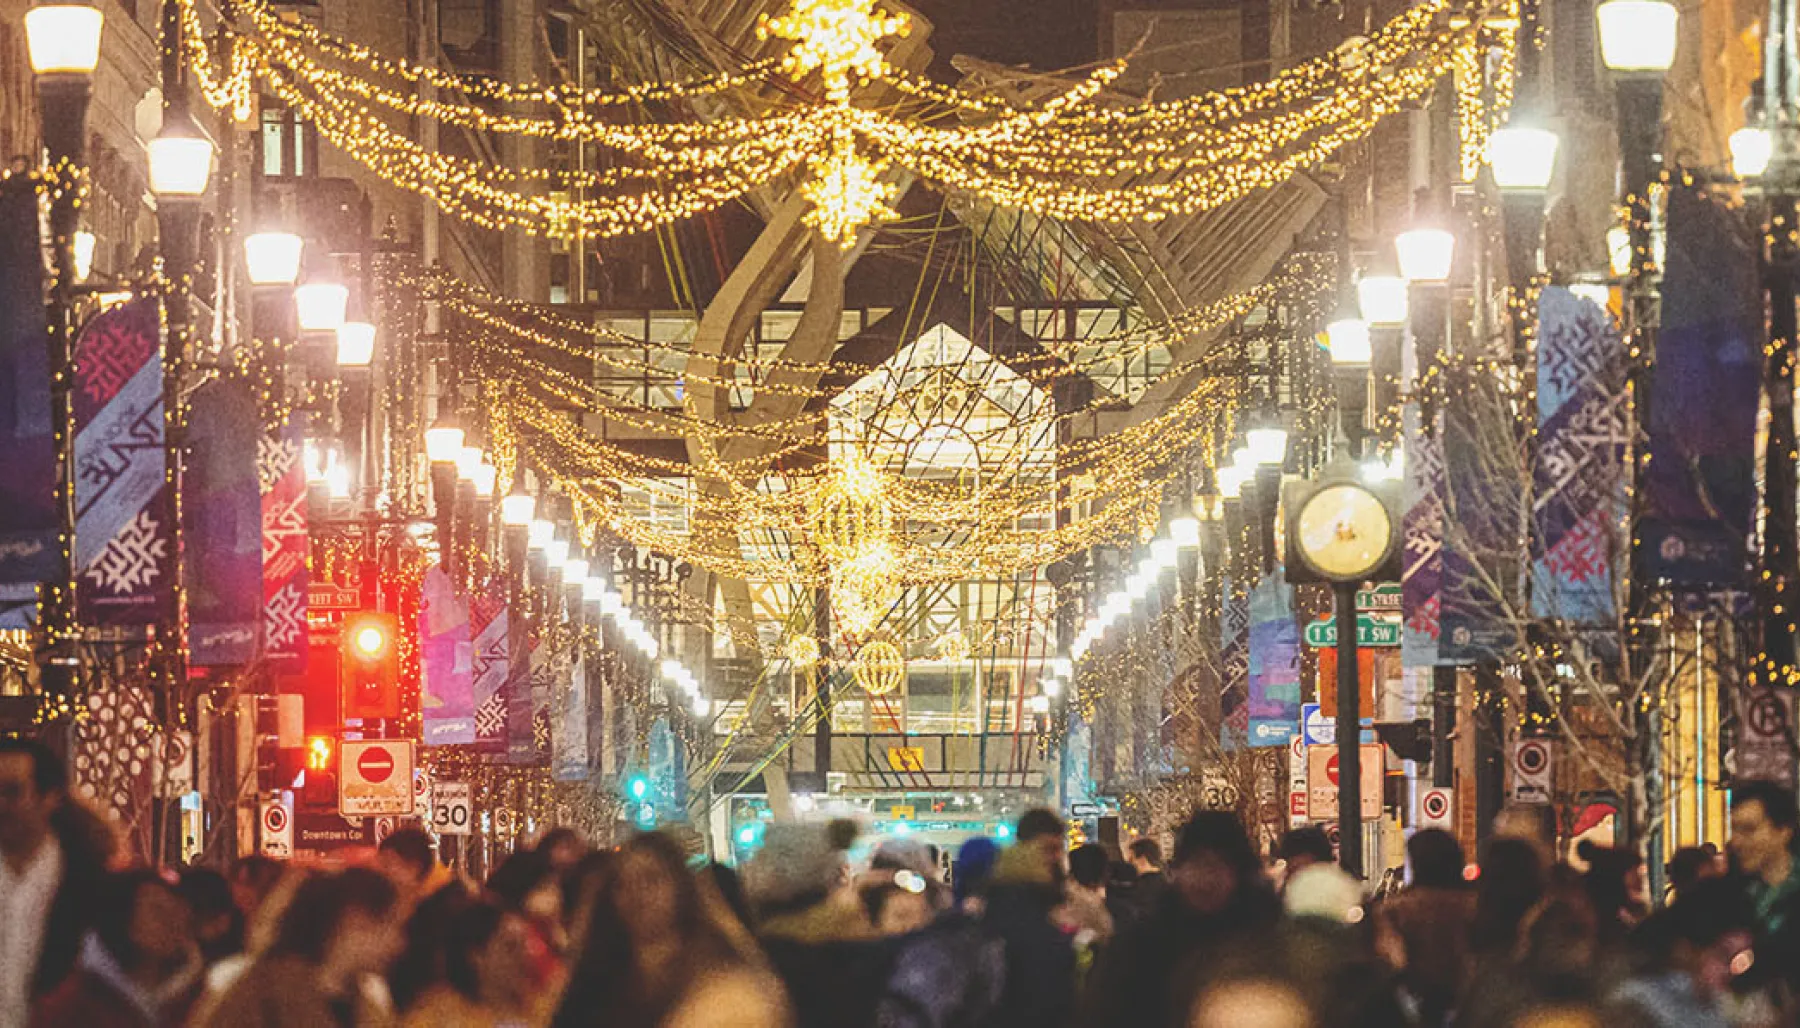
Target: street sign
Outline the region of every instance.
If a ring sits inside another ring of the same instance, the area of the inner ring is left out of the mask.
[[[1306,746],[1325,745],[1336,745],[1335,716],[1326,714],[1319,703],[1303,703],[1302,708],[1302,727],[1301,740]],[[1365,746],[1376,743],[1372,717],[1364,717],[1362,721],[1361,741]]]
[[[409,740],[345,740],[340,743],[339,800],[340,813],[346,816],[389,815],[407,815],[415,810],[413,743]]]
[[[915,816],[915,808],[910,805],[896,805],[890,807],[890,818],[894,820],[912,820]]]
[[[1730,770],[1734,781],[1760,780],[1771,781],[1792,787],[1796,779],[1792,699],[1788,695],[1769,687],[1752,687],[1741,694],[1739,726],[1736,739],[1731,751]]]
[[[327,812],[302,811],[295,816],[295,850],[299,855],[322,856],[342,850],[358,848],[373,845],[373,819],[347,818]]]
[[[1308,746],[1308,815],[1314,822],[1335,822],[1338,817],[1338,759],[1336,746]],[[1361,746],[1361,771],[1360,796],[1361,816],[1363,820],[1375,820],[1381,816],[1385,759],[1382,745]]]
[[[277,859],[292,859],[294,849],[293,822],[291,813],[279,797],[263,800],[259,819],[260,835],[260,851],[263,855]]]
[[[1357,627],[1357,646],[1383,648],[1400,646],[1402,633],[1400,619],[1373,613],[1358,614]],[[1305,629],[1304,638],[1306,645],[1313,648],[1326,648],[1335,647],[1337,640],[1336,620],[1328,615],[1308,624]]]
[[[1290,741],[1289,772],[1289,817],[1290,827],[1297,827],[1306,823],[1308,819],[1307,772],[1306,745],[1302,737],[1297,735]]]
[[[1454,793],[1452,789],[1443,787],[1431,787],[1420,792],[1418,827],[1440,829],[1454,832]]]
[[[1356,608],[1360,611],[1378,611],[1399,612],[1402,608],[1402,590],[1400,585],[1395,582],[1357,590],[1355,601]]]
[[[1552,771],[1550,743],[1543,739],[1521,739],[1515,741],[1512,748],[1513,798],[1516,803],[1546,804],[1551,803]]]
[[[434,784],[431,791],[432,810],[431,827],[441,835],[472,835],[472,788],[470,783],[439,781]]]
[[[892,746],[887,749],[889,768],[894,771],[922,773],[924,769],[924,751],[923,747]]]
[[[1077,802],[1071,804],[1069,810],[1070,817],[1074,819],[1083,819],[1099,817],[1102,813],[1102,809],[1099,804],[1088,802]]]
[[[163,799],[176,799],[194,790],[193,734],[182,730],[170,730],[162,735],[158,744],[161,759],[153,765],[156,795]]]
[[[431,795],[432,787],[430,773],[423,767],[417,767],[414,772],[414,798],[415,802],[413,816],[429,823],[432,816],[432,800]]]

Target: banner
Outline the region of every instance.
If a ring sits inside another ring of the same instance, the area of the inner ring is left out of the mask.
[[[1297,729],[1301,702],[1301,651],[1292,600],[1292,590],[1278,573],[1263,576],[1248,600],[1248,742],[1251,747],[1286,746]]]
[[[1538,428],[1533,469],[1532,614],[1584,627],[1599,628],[1614,623],[1616,575],[1628,558],[1627,507],[1629,419],[1625,346],[1608,312],[1560,287],[1546,287],[1539,297],[1537,363]]]
[[[1440,418],[1434,417],[1429,432],[1418,404],[1412,403],[1403,408],[1405,486],[1403,498],[1402,605],[1403,616],[1402,661],[1408,667],[1434,666],[1438,661],[1442,572],[1443,512],[1443,456]]]
[[[421,679],[422,744],[432,746],[475,743],[472,646],[468,610],[456,595],[453,583],[441,567],[434,567],[422,578],[419,620]]]
[[[545,766],[548,762],[548,698],[551,692],[553,652],[541,639],[533,637],[522,622],[514,626],[513,641],[516,651],[512,676],[506,688],[505,723],[506,759],[509,764],[525,766]]]
[[[1742,584],[1757,497],[1755,458],[1762,361],[1763,315],[1756,254],[1737,214],[1687,188],[1670,188],[1661,318],[1649,387],[1647,432],[1650,461],[1642,476],[1639,499],[1644,508],[1639,551],[1646,577],[1678,586],[1728,586]]]
[[[1247,591],[1241,583],[1225,575],[1221,581],[1220,626],[1221,630],[1220,661],[1222,676],[1220,687],[1220,743],[1222,749],[1229,751],[1238,749],[1247,737],[1249,730],[1249,710],[1247,700],[1249,608]]]
[[[1504,388],[1485,367],[1460,364],[1446,368],[1447,402],[1443,418],[1444,496],[1438,651],[1439,662],[1458,665],[1507,658],[1520,642],[1516,619],[1508,617],[1508,601],[1515,593],[1524,556],[1519,530],[1525,501],[1518,425]]]
[[[664,823],[686,821],[687,779],[680,740],[674,733],[666,716],[658,716],[651,725],[647,742],[647,768],[653,794],[656,798],[659,820]]]
[[[508,607],[498,594],[506,586],[496,579],[487,591],[471,604],[471,628],[473,636],[473,659],[472,666],[475,742],[477,749],[487,752],[500,753],[507,751],[506,723],[507,715],[505,687],[512,672]]]
[[[567,676],[556,681],[552,707],[552,776],[556,781],[584,781],[590,777],[588,738],[587,701],[587,663],[584,654],[579,654]]]
[[[0,180],[0,629],[25,629],[36,622],[37,584],[55,577],[58,573],[57,531],[59,522],[54,501],[54,459],[44,291],[44,263],[36,186],[25,174]]]
[[[262,517],[258,473],[258,441],[261,435],[256,404],[248,382],[221,379],[201,387],[190,400],[188,424],[190,446],[184,478],[184,526],[190,662],[197,666],[242,665],[255,657],[263,615]]]
[[[287,673],[303,673],[307,662],[308,557],[307,486],[303,455],[306,415],[296,413],[276,432],[259,436],[258,472],[261,501],[265,655],[275,669]]]
[[[177,548],[172,529],[172,497],[167,485],[160,312],[155,300],[139,299],[95,316],[82,331],[75,348],[77,367],[73,396],[76,532],[74,553],[79,617],[84,625],[119,628],[151,626],[169,620],[173,608],[172,581]]]

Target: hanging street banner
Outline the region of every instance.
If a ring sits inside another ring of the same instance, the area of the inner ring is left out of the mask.
[[[1640,557],[1646,577],[1680,587],[1741,585],[1757,498],[1755,455],[1762,366],[1763,310],[1757,251],[1742,230],[1739,214],[1687,187],[1670,187],[1665,268],[1661,289],[1661,320],[1650,377],[1647,433],[1650,458],[1641,483]]]
[[[74,559],[78,577],[78,611],[82,624],[104,627],[145,627],[167,621],[172,613],[173,597],[170,589],[176,556],[171,495],[167,485],[160,312],[156,300],[145,298],[115,307],[94,317],[82,331],[74,349],[77,367],[72,404],[75,427],[74,460],[76,523]]]
[[[465,745],[475,742],[472,642],[467,608],[457,596],[453,583],[441,567],[434,567],[422,578],[419,617],[421,676],[421,709],[424,746]]]
[[[552,776],[555,781],[586,781],[590,776],[588,734],[587,662],[585,653],[580,653],[566,676],[557,681],[552,703]]]
[[[229,378],[203,385],[190,400],[188,424],[190,447],[184,478],[184,526],[190,662],[197,666],[242,665],[254,659],[264,615],[262,512],[258,473],[258,447],[262,436],[255,399],[247,382]]]
[[[497,578],[490,582],[490,587],[471,604],[471,627],[473,635],[472,672],[476,748],[484,752],[501,753],[506,751],[506,702],[505,687],[512,671],[508,609],[502,597],[505,587],[503,581]]]
[[[1251,747],[1286,746],[1297,729],[1301,700],[1301,656],[1290,587],[1278,573],[1265,576],[1249,598],[1248,717],[1248,742]]]
[[[652,789],[652,795],[656,797],[658,820],[663,823],[686,820],[687,778],[683,757],[683,749],[666,716],[658,716],[651,724],[647,741],[647,769]]]
[[[296,413],[277,431],[259,437],[258,472],[261,496],[265,655],[275,669],[287,673],[304,672],[307,660],[308,558],[309,543],[306,507],[306,474],[302,458],[306,424],[305,415]]]
[[[507,701],[507,762],[515,765],[545,767],[550,762],[550,700],[554,687],[558,655],[542,638],[526,635],[529,649],[521,676],[510,683]]]
[[[1221,579],[1222,594],[1220,611],[1221,645],[1219,660],[1222,671],[1220,686],[1220,747],[1227,751],[1237,750],[1247,737],[1249,730],[1249,712],[1246,697],[1249,662],[1249,597],[1243,585],[1227,575]]]
[[[44,257],[40,229],[40,211],[35,183],[26,174],[0,179],[0,629],[23,630],[36,623],[37,586],[58,575],[58,520],[53,493],[55,474],[44,292]]]
[[[1487,367],[1464,363],[1446,368],[1447,403],[1444,418],[1444,506],[1439,618],[1438,662],[1458,665],[1506,658],[1518,643],[1517,623],[1508,617],[1504,599],[1512,595],[1524,556],[1518,532],[1525,500],[1510,400]]]
[[[1628,558],[1629,540],[1626,534],[1629,423],[1625,346],[1607,310],[1554,285],[1541,291],[1538,306],[1537,380],[1538,428],[1534,466],[1531,605],[1534,616],[1597,629],[1615,622],[1615,577]]]
[[[1426,432],[1419,404],[1409,402],[1402,411],[1406,479],[1403,492],[1402,609],[1404,614],[1401,657],[1407,666],[1434,666],[1438,657],[1443,518],[1442,493],[1443,464],[1441,431]]]

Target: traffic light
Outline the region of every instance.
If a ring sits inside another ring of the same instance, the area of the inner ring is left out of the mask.
[[[399,717],[401,712],[398,685],[398,623],[395,614],[364,612],[347,616],[343,622],[340,645],[342,655],[340,677],[344,718],[349,719],[387,719]]]
[[[306,770],[310,772],[330,771],[334,768],[335,747],[333,738],[322,736],[315,736],[308,740],[306,752]]]
[[[335,809],[337,802],[337,747],[335,738],[328,736],[312,736],[307,739],[304,754],[305,765],[304,782],[299,798],[301,807],[311,809]]]
[[[633,774],[626,780],[626,798],[631,801],[640,803],[648,798],[650,790],[650,783],[648,777],[642,774]]]

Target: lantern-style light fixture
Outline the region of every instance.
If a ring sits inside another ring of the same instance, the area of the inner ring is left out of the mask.
[[[448,419],[440,417],[439,421],[425,431],[425,448],[430,462],[434,464],[457,464],[464,440],[464,430]]]
[[[1246,431],[1246,440],[1251,460],[1257,465],[1278,467],[1285,463],[1289,433],[1276,414],[1271,413],[1264,416],[1260,424]]]
[[[74,233],[72,244],[75,273],[78,281],[85,281],[90,276],[97,247],[97,237],[90,231],[80,230]]]
[[[1455,249],[1455,236],[1449,231],[1437,228],[1424,227],[1412,229],[1397,236],[1395,242],[1400,274],[1411,282],[1442,283],[1449,278],[1453,264]]]
[[[1736,131],[1728,138],[1734,176],[1742,181],[1761,177],[1766,171],[1773,157],[1774,142],[1772,133],[1764,126],[1747,126]]]
[[[483,460],[476,468],[472,479],[477,499],[488,500],[494,496],[497,483],[497,467]]]
[[[522,489],[518,489],[502,498],[500,512],[502,525],[514,528],[530,528],[535,512],[535,497]]]
[[[1169,527],[1171,540],[1180,548],[1197,548],[1200,544],[1200,524],[1198,519],[1192,516],[1183,516],[1171,520]]]
[[[1342,318],[1328,324],[1326,332],[1330,356],[1333,364],[1343,366],[1367,366],[1372,360],[1372,345],[1369,323],[1361,318]]]
[[[1490,167],[1497,187],[1504,192],[1537,193],[1547,190],[1553,177],[1560,139],[1555,132],[1539,127],[1509,124],[1491,133],[1488,146]]]
[[[104,17],[99,8],[83,5],[45,5],[28,10],[23,17],[30,66],[35,74],[42,76],[91,76],[98,65]]]
[[[272,231],[255,233],[245,238],[244,243],[248,273],[252,286],[291,286],[298,280],[303,249],[303,240],[296,233]]]
[[[340,283],[330,282],[310,282],[296,287],[294,295],[299,329],[304,332],[338,332],[345,324],[349,293],[348,287]]]
[[[1408,283],[1403,277],[1383,275],[1364,275],[1357,283],[1358,306],[1362,319],[1371,326],[1393,327],[1404,325],[1409,317]]]
[[[464,444],[461,448],[456,459],[457,470],[459,478],[472,483],[475,479],[477,470],[484,461],[482,450],[478,447]]]
[[[528,550],[533,552],[546,550],[549,544],[554,538],[555,525],[547,520],[533,518],[529,523],[527,539]]]
[[[1677,48],[1679,13],[1675,4],[1666,0],[1605,0],[1596,9],[1602,59],[1608,68],[1616,72],[1648,74],[1662,74],[1672,66]]]
[[[344,322],[337,328],[337,364],[342,369],[367,369],[372,364],[376,340],[376,327],[368,322]]]
[[[160,201],[191,201],[203,196],[207,189],[214,160],[214,147],[211,141],[185,121],[171,120],[146,146],[149,186]]]
[[[1216,476],[1220,495],[1222,499],[1233,500],[1240,498],[1243,482],[1251,470],[1233,465],[1218,469]]]

